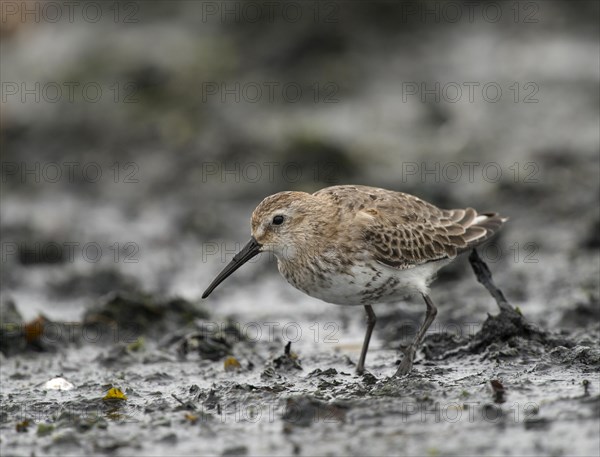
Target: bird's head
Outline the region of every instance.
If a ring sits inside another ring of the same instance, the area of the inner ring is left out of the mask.
[[[316,216],[320,213],[315,197],[307,193],[287,191],[275,194],[265,198],[256,208],[251,217],[252,236],[250,240],[213,281],[204,293],[203,298],[207,297],[217,286],[236,270],[249,260],[261,252],[271,252],[281,261],[291,260],[308,244],[307,240],[312,235],[319,224]]]
[[[307,240],[313,232],[311,226],[314,222],[314,217],[317,209],[314,204],[312,195],[302,192],[281,192],[265,198],[257,207],[252,214],[252,236],[261,247],[261,251],[271,252],[280,260],[292,259],[300,249],[306,245]]]

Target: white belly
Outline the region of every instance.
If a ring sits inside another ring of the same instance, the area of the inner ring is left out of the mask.
[[[290,284],[311,296],[333,304],[346,305],[365,305],[389,301],[413,294],[427,294],[429,284],[438,270],[448,264],[450,259],[436,262],[432,262],[404,270],[396,269],[380,263],[356,264],[345,273],[340,270],[326,274],[326,280],[316,280],[310,281],[305,275],[302,281],[297,276],[292,278],[282,272]]]

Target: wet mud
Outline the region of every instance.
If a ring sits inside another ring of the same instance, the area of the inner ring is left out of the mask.
[[[161,301],[144,296],[110,294],[86,312],[80,326],[41,319],[25,324],[11,304],[3,315],[12,322],[2,321],[3,395],[2,416],[3,446],[8,454],[122,454],[169,455],[174,445],[181,454],[252,455],[312,455],[326,452],[357,455],[408,454],[426,444],[428,451],[459,455],[474,434],[487,438],[476,442],[481,454],[516,445],[526,454],[563,454],[593,455],[600,403],[598,323],[591,323],[586,332],[554,332],[530,324],[521,313],[510,306],[488,316],[476,333],[466,336],[437,333],[428,334],[412,374],[401,378],[392,377],[401,350],[372,350],[368,358],[368,371],[360,376],[354,372],[357,353],[350,355],[317,347],[308,352],[280,339],[269,342],[248,338],[234,321],[217,322],[204,307],[179,299]],[[73,384],[71,390],[56,390],[45,383],[52,378],[62,378]],[[565,445],[565,436],[576,436],[586,429],[589,438]],[[124,392],[125,399],[105,398],[113,386]],[[392,339],[389,344],[401,348],[401,341]],[[560,438],[549,433],[560,428]],[[68,335],[81,335],[74,341]]]

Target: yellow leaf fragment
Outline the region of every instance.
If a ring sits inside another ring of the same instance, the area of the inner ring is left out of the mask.
[[[187,412],[185,415],[185,419],[193,425],[198,421],[199,417],[200,416]]]
[[[127,396],[118,388],[112,387],[108,392],[103,399],[104,400],[127,400]]]
[[[225,359],[224,364],[224,368],[226,372],[236,371],[237,370],[241,369],[241,365],[238,360],[234,357],[230,356]]]

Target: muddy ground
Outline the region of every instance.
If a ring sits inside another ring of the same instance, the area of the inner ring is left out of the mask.
[[[549,1],[498,3],[503,16],[496,22],[476,8],[472,22],[462,2],[463,17],[420,15],[418,3],[327,2],[325,11],[300,2],[303,20],[292,21],[280,12],[252,22],[249,11],[224,17],[205,8],[221,2],[130,2],[115,21],[116,10],[104,3],[97,23],[79,13],[56,22],[17,17],[2,23],[1,71],[5,101],[2,105],[1,256],[0,452],[3,456],[130,455],[520,455],[600,456],[600,212],[598,3]],[[470,206],[511,217],[503,232],[479,251],[514,310],[502,313],[463,257],[441,271],[431,293],[440,310],[409,377],[393,378],[404,348],[424,316],[424,305],[417,297],[376,305],[378,320],[363,376],[354,373],[364,332],[364,310],[321,303],[289,287],[277,272],[274,260],[262,255],[234,274],[205,301],[201,292],[248,238],[250,212],[264,196],[285,189],[313,191],[340,182],[364,184],[411,192],[447,209]],[[100,100],[79,91],[56,98],[51,85],[74,81],[103,89]],[[502,97],[476,92],[471,102],[467,89],[471,83],[502,89]],[[268,85],[302,87],[302,97],[265,92]],[[439,98],[410,93],[425,84],[434,90],[440,82]],[[10,93],[40,83],[39,98]],[[256,84],[264,89],[258,100],[253,99]],[[454,101],[456,84],[465,91]]]

